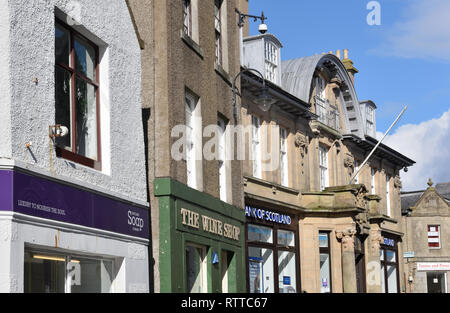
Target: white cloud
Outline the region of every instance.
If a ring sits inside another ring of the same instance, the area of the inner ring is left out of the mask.
[[[389,33],[384,43],[376,51],[377,53],[409,58],[437,59],[450,62],[450,20],[449,16],[450,8],[450,1],[446,0],[415,0],[410,2],[406,10],[407,14],[403,20],[395,24]]]
[[[425,189],[428,178],[432,178],[435,183],[450,181],[450,109],[439,118],[426,121],[419,124],[407,124],[400,127],[392,135],[388,135],[383,143],[415,161],[415,165],[409,168],[408,173],[401,172],[404,191],[421,190]]]

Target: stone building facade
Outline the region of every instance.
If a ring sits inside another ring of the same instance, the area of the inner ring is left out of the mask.
[[[140,49],[129,11],[124,1],[1,1],[0,39],[2,43],[0,67],[1,76],[0,143],[0,292],[149,292],[148,256],[149,240],[149,206],[146,195],[144,140],[141,118],[141,66]]]
[[[375,104],[371,101],[359,101],[354,86],[354,76],[358,71],[348,56],[348,50],[344,50],[343,59],[340,51],[280,62],[281,44],[271,33],[244,38],[244,69],[248,69],[242,83],[243,95],[241,114],[241,124],[252,128],[247,143],[248,149],[243,167],[245,200],[247,220],[246,225],[248,292],[406,292],[401,259],[403,234],[400,204],[400,170],[413,165],[413,161],[383,144],[377,150],[355,179],[351,179],[375,145]],[[258,92],[263,86],[262,79],[250,69],[255,69],[263,75],[274,103],[269,109],[258,104]]]
[[[212,137],[203,131],[209,126],[218,126],[220,141],[229,133],[229,128],[234,125],[232,101],[232,84],[240,70],[239,37],[235,8],[247,13],[247,1],[217,1],[189,0],[150,1],[128,0],[144,47],[142,51],[143,77],[143,107],[145,119],[149,191],[151,206],[153,261],[151,268],[154,273],[154,292],[243,292],[245,287],[244,262],[244,217],[241,179],[242,175],[241,162],[233,158],[204,158],[203,149]],[[218,152],[224,153],[231,146],[217,141]],[[179,148],[184,142],[186,149]],[[208,227],[208,223],[213,223],[212,229]],[[180,152],[181,156],[173,156]]]
[[[407,279],[407,292],[416,293],[449,293],[450,257],[449,231],[450,223],[450,183],[442,183],[434,186],[430,178],[428,183],[429,187],[425,190],[408,192],[402,192],[401,196],[403,219],[403,225],[405,234],[404,247],[405,252],[404,259],[404,274]]]

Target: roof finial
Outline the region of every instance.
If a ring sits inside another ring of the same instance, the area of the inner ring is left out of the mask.
[[[430,177],[427,184],[429,185],[430,189],[433,185],[434,184],[431,178]]]

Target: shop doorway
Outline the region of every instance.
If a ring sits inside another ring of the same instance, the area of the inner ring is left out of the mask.
[[[356,278],[357,292],[360,293],[366,293],[366,278],[365,257],[365,253],[364,244],[365,238],[358,236],[356,237],[355,238],[355,260]]]
[[[446,293],[446,277],[445,273],[433,272],[427,272],[427,287],[428,293]]]

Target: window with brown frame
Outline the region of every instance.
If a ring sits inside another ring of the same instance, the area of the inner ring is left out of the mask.
[[[246,229],[247,278],[247,289],[249,293],[300,293],[300,277],[298,239],[297,219],[293,216],[291,225],[285,225],[259,220],[252,218],[247,218]]]
[[[331,265],[330,232],[319,231],[319,244],[320,266],[320,293],[332,293],[331,270]]]
[[[384,243],[380,247],[381,278],[382,292],[387,293],[398,293],[400,288],[399,276],[398,255],[398,243],[395,239],[384,236]]]
[[[182,0],[183,2],[183,30],[186,35],[190,37],[192,37],[192,9],[191,0]]]
[[[215,24],[215,48],[216,64],[221,65],[222,65],[222,34],[222,20],[221,22],[222,6],[223,0],[214,0],[215,4],[214,8]]]
[[[57,156],[101,171],[100,119],[99,55],[99,49],[96,45],[61,21],[57,20],[55,24],[55,123],[66,127],[70,130],[68,136],[56,138],[56,152]]]

